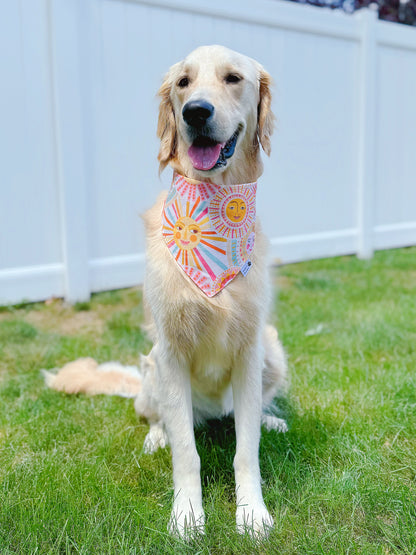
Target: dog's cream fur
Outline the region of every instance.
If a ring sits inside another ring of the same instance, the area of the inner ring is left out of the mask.
[[[145,451],[150,452],[169,443],[173,453],[174,503],[169,527],[172,532],[184,535],[204,528],[200,473],[200,461],[195,444],[193,423],[234,412],[237,444],[234,462],[237,504],[236,518],[238,531],[263,534],[274,522],[263,502],[258,454],[261,422],[269,429],[287,430],[284,421],[266,412],[277,392],[285,390],[286,362],[275,328],[266,325],[270,295],[266,258],[267,242],[257,221],[251,271],[245,277],[239,275],[213,298],[209,298],[194,285],[182,271],[169,253],[161,233],[161,215],[166,192],[144,216],[147,235],[147,265],[144,292],[148,329],[154,345],[148,357],[142,357],[141,369],[130,389],[136,395],[135,406],[137,413],[149,419],[150,429],[145,441]],[[226,185],[256,181],[262,172],[260,146],[269,154],[273,120],[271,110],[270,77],[258,63],[247,57],[219,46],[200,47],[169,71],[159,92],[161,98],[158,128],[160,143],[159,161],[162,170],[168,163],[179,173],[190,178]],[[240,132],[235,152],[225,167],[208,171],[195,171],[187,152],[193,140],[181,111],[187,101],[203,99],[216,107],[209,130],[218,142],[226,142],[238,127]],[[106,379],[113,380],[112,372],[101,373],[84,362],[96,377],[77,387],[76,369],[66,369],[66,377],[58,383],[60,375],[47,377],[50,386],[57,389],[98,393],[100,382],[105,393],[111,392],[104,385]],[[242,80],[226,81],[229,74],[238,76]],[[177,84],[187,78],[185,87]]]

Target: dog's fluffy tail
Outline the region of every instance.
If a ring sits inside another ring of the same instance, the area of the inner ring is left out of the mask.
[[[134,366],[124,366],[117,362],[109,362],[99,365],[93,358],[81,358],[67,364],[60,369],[55,369],[52,371],[42,370],[45,380],[46,385],[50,388],[70,394],[85,393],[91,395],[103,394],[134,398],[141,391],[142,379],[142,374],[138,367]]]

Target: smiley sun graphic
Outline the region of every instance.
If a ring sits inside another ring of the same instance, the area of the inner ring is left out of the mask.
[[[247,232],[251,224],[255,219],[255,202],[256,184],[248,184],[244,186],[225,186],[218,190],[210,202],[209,208],[212,224],[219,234],[231,239],[243,237]]]
[[[244,218],[246,214],[246,210],[247,208],[245,200],[241,198],[232,198],[226,205],[225,212],[230,221],[235,222],[241,222]]]
[[[184,249],[188,251],[193,249],[200,243],[202,235],[201,227],[197,223],[196,221],[189,217],[185,216],[180,218],[177,221],[174,226],[174,239],[176,244],[180,249]]]
[[[168,247],[175,259],[183,265],[209,274],[211,279],[215,279],[218,267],[223,270],[224,265],[220,255],[226,255],[225,238],[217,236],[215,232],[210,229],[207,202],[198,197],[194,202],[188,200],[185,204],[181,202],[179,196],[175,196],[167,202],[163,215],[163,234]]]

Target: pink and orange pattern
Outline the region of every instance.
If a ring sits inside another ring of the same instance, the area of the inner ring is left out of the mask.
[[[165,203],[162,218],[162,232],[169,251],[184,272],[209,298],[221,291],[236,276],[247,261],[254,246],[255,234],[255,217],[256,183],[238,185],[222,186],[188,179],[178,174],[174,174],[172,185]]]

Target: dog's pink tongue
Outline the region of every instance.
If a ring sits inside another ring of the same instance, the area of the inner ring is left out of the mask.
[[[224,143],[219,143],[214,146],[208,146],[202,147],[193,145],[189,148],[188,153],[189,156],[195,169],[204,171],[212,169],[215,165],[219,157],[221,149],[224,145]]]

